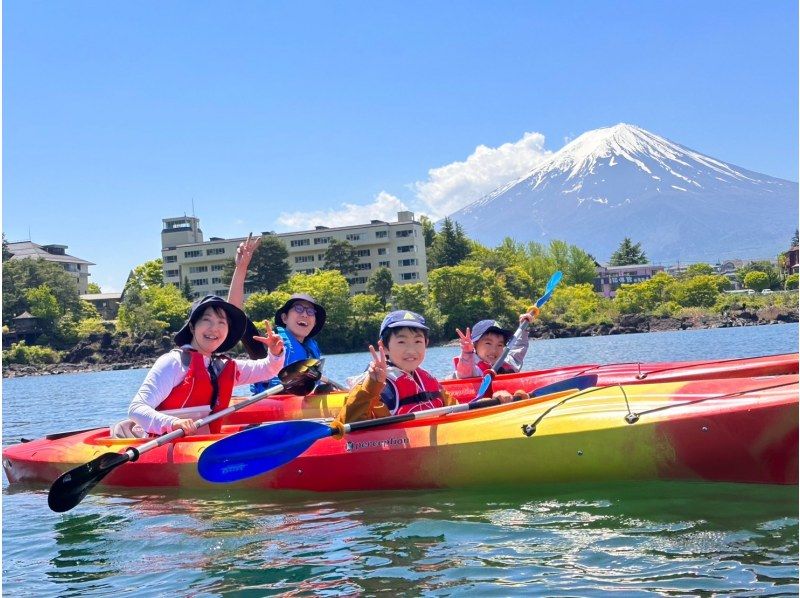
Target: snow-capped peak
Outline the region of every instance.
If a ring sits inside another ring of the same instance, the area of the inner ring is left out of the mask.
[[[797,183],[778,179],[719,161],[627,123],[585,133],[533,168],[529,173],[451,215],[463,228],[467,235],[485,244],[495,244],[510,236],[520,242],[545,242],[556,239],[575,244],[602,259],[612,254],[623,237],[636,238],[653,262],[709,261],[730,257],[754,257],[774,255],[783,250],[798,218]]]
[[[714,159],[677,144],[634,125],[621,123],[614,126],[588,131],[566,145],[549,159],[537,166],[527,177],[533,177],[555,171],[568,173],[567,180],[594,173],[598,164],[604,163],[614,167],[618,160],[627,160],[646,173],[653,175],[658,170],[669,173],[690,183],[686,170],[708,175],[712,173],[741,180],[753,180],[742,172],[723,162]]]

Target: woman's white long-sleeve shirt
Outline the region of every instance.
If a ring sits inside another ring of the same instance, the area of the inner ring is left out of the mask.
[[[170,431],[173,423],[180,418],[198,419],[210,413],[210,406],[191,407],[179,410],[172,410],[168,413],[157,411],[157,407],[169,396],[170,392],[184,380],[190,367],[183,363],[181,351],[174,350],[159,357],[148,373],[140,388],[131,401],[127,415],[147,432],[153,434],[162,434]],[[233,359],[236,368],[234,386],[249,384],[276,376],[283,366],[286,351],[282,351],[280,355],[274,356],[270,351],[265,359],[253,360]],[[207,368],[211,358],[204,356],[204,364]],[[186,345],[181,349],[190,349],[191,345]]]

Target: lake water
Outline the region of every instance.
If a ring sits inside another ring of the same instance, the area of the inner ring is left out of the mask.
[[[798,487],[663,482],[583,486],[542,486],[514,491],[444,491],[329,494],[217,492],[189,495],[179,491],[154,495],[94,492],[68,514],[53,514],[46,505],[46,489],[11,489],[3,478],[3,594],[11,596],[181,596],[488,595],[601,596],[613,591],[624,595],[798,595]],[[532,342],[526,363],[529,370],[571,364],[740,357],[798,351],[798,326],[783,325],[539,341]],[[132,370],[3,380],[3,445],[59,431],[105,424],[121,419],[146,370]],[[365,368],[368,353],[328,356],[325,374],[339,381]],[[425,365],[438,376],[448,371],[456,348],[430,348]]]

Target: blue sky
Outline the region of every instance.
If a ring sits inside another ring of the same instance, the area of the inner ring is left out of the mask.
[[[392,216],[400,207],[439,216],[528,171],[541,158],[587,130],[627,121],[723,161],[774,176],[798,181],[798,17],[796,1],[667,1],[301,2],[141,2],[5,0],[3,10],[3,229],[8,239],[67,244],[71,254],[95,262],[91,277],[106,291],[120,290],[131,267],[160,256],[161,218],[196,212],[206,236],[234,237],[265,230],[285,231]]]

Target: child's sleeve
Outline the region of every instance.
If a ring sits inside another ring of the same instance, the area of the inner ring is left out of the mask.
[[[349,393],[344,405],[334,420],[343,424],[362,420],[388,416],[390,412],[381,400],[380,394],[386,383],[379,383],[366,376],[364,380],[354,386]]]
[[[456,367],[456,378],[461,379],[474,377],[480,375],[480,371],[476,366],[476,354],[474,351],[470,352],[466,352],[462,351],[458,360]]]
[[[514,371],[519,372],[523,365],[525,357],[529,347],[529,332],[526,328],[521,334],[519,338],[513,337],[510,342],[508,355],[504,363],[515,370]]]
[[[460,402],[449,393],[440,386],[443,405],[448,406],[455,405]]]

